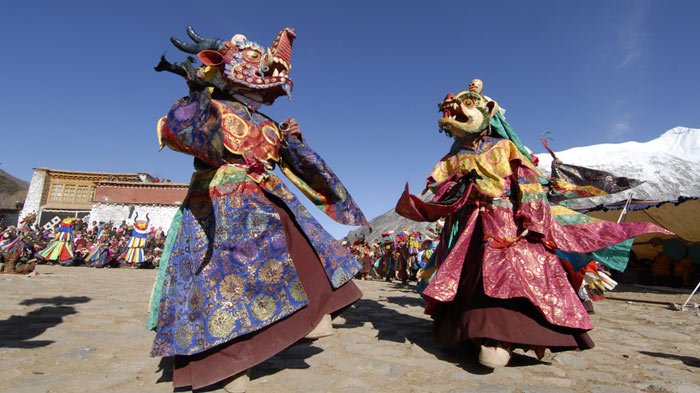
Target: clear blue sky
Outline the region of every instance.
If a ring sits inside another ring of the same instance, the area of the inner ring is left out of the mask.
[[[226,38],[240,32],[267,47],[281,28],[289,25],[297,30],[291,77],[296,82],[293,101],[282,100],[263,111],[279,120],[296,117],[309,143],[331,164],[370,219],[392,208],[407,180],[418,193],[428,172],[449,146],[448,138],[437,132],[437,104],[447,93],[463,89],[473,77],[484,79],[486,93],[507,109],[507,118],[527,145],[540,152],[539,134],[551,130],[556,150],[589,144],[630,140],[646,141],[677,125],[700,127],[700,61],[698,20],[700,1],[478,1],[345,1],[341,2],[209,1],[42,1],[4,3],[0,19],[4,55],[0,74],[1,168],[19,178],[30,180],[33,167],[116,172],[143,172],[185,183],[192,173],[190,156],[156,149],[155,122],[186,91],[183,81],[176,76],[151,70],[164,51],[172,61],[185,58],[167,40],[171,34],[185,39],[185,27],[191,23],[201,34]],[[349,229],[322,218],[322,222],[335,236],[343,236]]]

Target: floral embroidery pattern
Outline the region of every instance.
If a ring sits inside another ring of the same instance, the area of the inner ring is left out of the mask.
[[[259,185],[246,177],[244,169],[227,167],[197,172],[181,209],[182,223],[177,233],[164,284],[164,293],[168,292],[168,296],[161,296],[160,316],[152,352],[153,356],[169,356],[175,354],[194,354],[267,326],[291,314],[309,303],[289,253],[280,218],[268,198],[268,193],[285,202],[318,255],[331,284],[335,289],[348,282],[361,266],[342,245],[326,232],[278,178],[272,176]],[[198,325],[202,320],[206,321],[204,327]]]

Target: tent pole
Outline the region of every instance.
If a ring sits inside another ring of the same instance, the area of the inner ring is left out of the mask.
[[[700,287],[700,281],[696,286],[695,288],[683,305],[681,307],[681,311],[683,311],[687,304],[691,299],[692,297]]]
[[[632,197],[632,193],[630,193],[627,200],[619,217],[617,221],[618,224],[622,222],[624,219],[627,213],[628,208],[631,202]]]

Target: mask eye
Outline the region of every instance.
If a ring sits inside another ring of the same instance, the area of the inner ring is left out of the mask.
[[[249,61],[252,62],[256,62],[260,60],[261,56],[262,55],[258,52],[253,50],[246,50],[243,54],[244,58]]]
[[[469,98],[468,98],[463,101],[463,103],[464,105],[470,108],[472,108],[474,106],[474,102],[473,99]]]

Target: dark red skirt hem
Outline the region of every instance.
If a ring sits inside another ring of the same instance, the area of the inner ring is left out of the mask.
[[[458,291],[453,301],[444,303],[430,300],[427,311],[434,318],[434,339],[438,345],[448,347],[463,343],[477,344],[486,339],[508,342],[515,348],[519,347],[527,349],[532,346],[544,346],[553,351],[581,350],[593,348],[594,344],[586,330],[559,326],[548,322],[539,310],[526,298],[499,299],[490,297],[484,293],[482,276],[483,250],[484,245],[480,242],[471,242],[462,271]],[[477,222],[474,237],[479,238],[483,236],[480,222]]]

